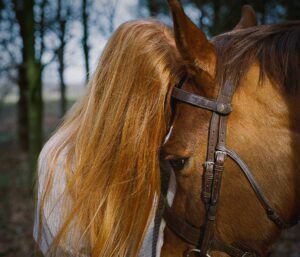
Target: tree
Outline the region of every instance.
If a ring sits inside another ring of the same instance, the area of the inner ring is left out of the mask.
[[[286,0],[263,0],[265,1],[257,0],[180,0],[184,7],[192,6],[193,9],[197,8],[199,12],[198,24],[208,35],[213,36],[231,30],[239,20],[241,12],[241,7],[246,4],[252,5],[256,11],[259,23],[264,24],[279,22],[291,19],[300,19],[300,14],[299,10],[300,6],[300,2],[296,0],[284,1]],[[158,0],[139,0],[140,5],[147,8],[151,16],[157,16],[157,14],[162,14],[169,15],[169,9],[166,3],[168,1]]]
[[[28,121],[29,155],[29,161],[31,173],[30,174],[29,182],[31,185],[35,169],[38,156],[41,149],[43,133],[42,125],[43,113],[42,88],[42,74],[43,66],[41,63],[41,56],[42,58],[44,44],[41,43],[39,51],[37,51],[36,28],[35,20],[36,16],[36,12],[34,12],[35,3],[34,0],[14,0],[14,8],[16,16],[20,29],[20,34],[22,41],[22,61],[20,73],[24,81],[20,82],[27,87],[22,89],[26,95],[26,100],[28,109],[27,113],[28,117]],[[40,5],[41,10],[40,23],[40,29],[39,34],[40,38],[40,42],[43,41],[44,31],[44,8],[47,0],[41,0]]]
[[[57,35],[59,43],[59,45],[56,51],[58,60],[58,71],[60,83],[60,93],[61,97],[60,102],[60,117],[62,117],[65,113],[67,108],[66,89],[66,85],[64,77],[65,65],[65,48],[67,43],[67,39],[68,23],[70,20],[71,9],[71,5],[70,1],[66,1],[58,0],[57,3],[57,13],[56,17],[57,25]]]
[[[151,17],[155,17],[158,13],[159,7],[158,9],[158,4],[156,0],[147,0],[148,7],[150,14]]]
[[[292,0],[288,1],[284,0],[278,0],[283,7],[285,11],[285,17],[290,20],[300,20],[300,2],[297,0]]]
[[[20,45],[20,37],[19,28],[11,1],[7,0],[1,3],[0,23],[2,36],[0,41],[1,61],[1,67],[0,71],[3,79],[1,81],[1,91],[3,96],[16,85],[19,87],[19,97],[17,105],[18,114],[17,127],[17,133],[18,139],[21,149],[25,151],[28,150],[29,145],[28,140],[28,107],[26,97],[28,90],[28,86],[25,77],[26,76],[24,66],[22,60],[25,59],[21,50],[22,46],[22,42]]]
[[[80,14],[83,31],[81,41],[83,50],[84,58],[84,63],[86,75],[86,82],[88,82],[90,71],[90,54],[91,46],[89,40],[91,32],[95,36],[96,34],[99,35],[99,31],[105,38],[109,37],[115,28],[115,18],[119,0],[102,0],[96,4],[90,0],[82,0],[80,8]]]
[[[82,21],[83,31],[82,44],[84,56],[85,69],[86,73],[86,82],[88,81],[89,77],[89,69],[90,71],[89,62],[89,55],[90,47],[88,42],[89,36],[88,23],[89,25],[88,6],[92,5],[90,4],[92,3],[87,1],[89,0],[82,0]]]

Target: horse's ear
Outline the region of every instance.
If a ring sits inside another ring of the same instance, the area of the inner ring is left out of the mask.
[[[207,39],[205,35],[189,18],[184,12],[184,11],[178,0],[168,0],[171,10],[173,18],[174,29],[176,42],[177,47],[182,56],[187,63],[190,68],[195,71],[199,70],[207,72],[210,75],[214,75],[215,66],[216,60],[216,52],[214,47]]]
[[[258,25],[257,24],[257,20],[255,10],[251,7],[253,6],[248,5],[244,5],[242,8],[242,12],[241,17],[239,22],[234,28],[234,30],[238,29],[242,29],[254,26]]]

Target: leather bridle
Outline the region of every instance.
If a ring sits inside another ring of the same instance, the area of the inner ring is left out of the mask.
[[[206,214],[206,218],[203,230],[197,229],[175,214],[166,203],[164,218],[168,227],[177,235],[188,243],[194,245],[195,248],[188,250],[184,256],[189,257],[194,253],[201,257],[209,257],[209,251],[216,251],[224,252],[233,257],[255,257],[259,256],[257,253],[248,249],[240,249],[234,246],[226,244],[217,238],[215,231],[216,216],[219,199],[223,170],[226,157],[230,158],[238,165],[250,184],[258,199],[265,210],[268,218],[280,229],[285,229],[296,223],[291,224],[287,224],[281,216],[272,208],[245,162],[233,151],[226,146],[226,141],[227,123],[228,117],[232,111],[232,98],[235,91],[235,85],[228,80],[220,90],[216,100],[209,99],[186,91],[181,88],[187,78],[183,78],[177,86],[173,90],[172,97],[181,102],[189,104],[198,108],[203,108],[211,111],[212,113],[208,135],[208,146],[206,160],[203,166],[204,170],[203,177],[202,196],[205,206]]]

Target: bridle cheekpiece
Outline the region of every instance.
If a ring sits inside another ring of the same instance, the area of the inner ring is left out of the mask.
[[[206,218],[203,230],[197,229],[175,214],[166,203],[164,215],[167,225],[173,232],[190,244],[194,245],[196,248],[190,249],[185,253],[185,257],[190,257],[193,253],[201,257],[210,257],[209,252],[214,251],[224,252],[233,257],[255,257],[259,256],[255,251],[240,249],[234,246],[226,244],[217,238],[215,234],[215,224],[223,171],[226,157],[230,158],[238,165],[251,186],[261,204],[265,209],[267,217],[280,229],[285,229],[295,224],[287,224],[281,216],[272,208],[245,162],[232,150],[226,147],[226,137],[228,116],[232,111],[232,98],[235,91],[235,85],[228,81],[220,89],[217,99],[210,99],[194,94],[181,88],[187,80],[185,76],[173,90],[172,97],[181,102],[200,108],[208,110],[212,112],[208,135],[208,143],[206,160],[203,166],[204,171],[203,175],[202,196],[205,206],[206,214]]]

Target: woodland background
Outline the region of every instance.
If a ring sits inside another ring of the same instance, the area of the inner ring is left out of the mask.
[[[83,94],[87,82],[95,67],[106,41],[119,24],[127,20],[138,18],[156,17],[171,25],[171,23],[166,0],[25,0],[0,0],[0,256],[39,256],[32,238],[32,224],[34,208],[33,197],[34,174],[37,156],[44,142],[59,123],[61,118],[76,99]],[[282,22],[288,20],[300,19],[300,0],[251,0],[186,0],[182,2],[187,12],[194,22],[206,32],[210,37],[232,29],[240,17],[240,12],[242,4],[251,4],[257,12],[259,24]],[[300,257],[300,230],[298,226],[281,238],[272,256]]]

